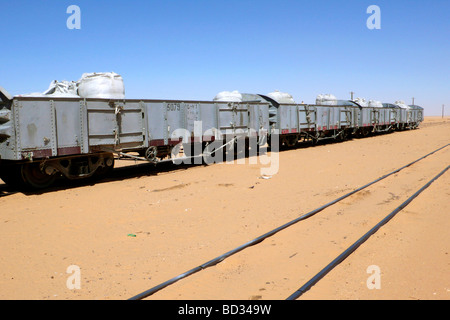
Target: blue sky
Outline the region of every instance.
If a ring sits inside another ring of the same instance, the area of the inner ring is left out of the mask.
[[[211,100],[218,92],[228,90],[266,94],[276,89],[291,93],[297,102],[313,103],[319,93],[331,93],[342,99],[350,98],[350,91],[355,91],[355,96],[390,102],[403,100],[411,104],[411,98],[424,107],[427,115],[440,115],[442,104],[450,111],[450,0],[370,0],[303,1],[297,0],[183,0],[129,0],[69,0],[0,0],[0,10],[2,46],[0,53],[0,84],[13,95],[25,93],[45,91],[52,80],[78,80],[83,73],[113,71],[123,76],[127,98],[201,100]],[[65,11],[73,3],[81,8],[81,30],[69,30],[65,24],[70,15]],[[381,10],[381,30],[369,30],[365,24],[370,15],[366,11],[370,5],[378,5]]]

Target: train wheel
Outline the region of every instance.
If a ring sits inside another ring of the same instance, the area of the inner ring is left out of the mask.
[[[297,146],[298,142],[299,139],[297,135],[291,135],[286,138],[286,144],[289,148],[293,148]]]
[[[42,189],[47,188],[53,184],[56,179],[57,175],[56,174],[50,175],[46,174],[46,173],[41,171],[39,163],[32,163],[26,164],[21,165],[21,177],[26,185],[27,186],[36,189]]]
[[[111,172],[113,171],[114,167],[115,160],[113,154],[109,154],[106,158],[105,156],[104,162],[105,166],[103,167],[98,167],[95,173],[95,175],[100,176],[98,177],[103,177],[107,175]]]
[[[10,165],[6,167],[2,167],[0,170],[0,178],[9,186],[15,188],[19,188],[23,186],[23,181],[21,177],[21,167],[18,165]]]

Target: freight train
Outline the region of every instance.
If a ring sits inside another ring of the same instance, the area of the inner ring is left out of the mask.
[[[231,92],[222,92],[210,101],[197,101],[122,99],[103,97],[84,97],[73,95],[12,96],[0,86],[0,177],[5,183],[14,187],[47,188],[59,177],[70,179],[83,179],[112,170],[116,156],[129,157],[156,163],[169,160],[180,145],[184,146],[185,156],[198,157],[205,154],[204,150],[213,143],[228,147],[241,138],[246,141],[253,137],[271,144],[275,141],[281,146],[294,147],[301,141],[317,142],[327,139],[343,140],[353,136],[365,136],[376,133],[417,128],[424,118],[423,108],[415,105],[408,106],[399,101],[395,103],[366,102],[362,99],[348,100],[339,100],[330,95],[319,95],[315,104],[296,103],[289,94],[276,91],[266,95]]]

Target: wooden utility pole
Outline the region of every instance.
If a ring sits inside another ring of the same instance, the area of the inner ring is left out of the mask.
[[[442,118],[444,118],[444,103],[442,106]]]
[[[412,105],[415,105],[415,98],[413,96],[412,101]]]
[[[354,92],[352,92],[354,91],[350,92],[351,96],[351,100],[353,100]]]

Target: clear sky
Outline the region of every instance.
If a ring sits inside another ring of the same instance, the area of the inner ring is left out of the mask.
[[[341,99],[350,99],[350,91],[355,92],[355,96],[387,102],[403,100],[409,104],[414,96],[416,104],[424,107],[427,115],[440,115],[443,103],[450,115],[450,0],[338,0],[334,1],[268,0],[69,0],[0,0],[1,41],[0,84],[13,95],[45,91],[52,80],[78,80],[84,72],[115,72],[123,75],[127,98],[204,100],[211,100],[218,92],[236,90],[241,92],[266,94],[274,90],[289,92],[297,102],[313,103],[319,93],[331,93]],[[365,22],[371,15],[366,12],[369,5],[377,5],[381,10],[381,30],[369,30]],[[71,15],[66,12],[69,5],[78,5],[81,11],[81,29],[68,29],[66,22]]]

